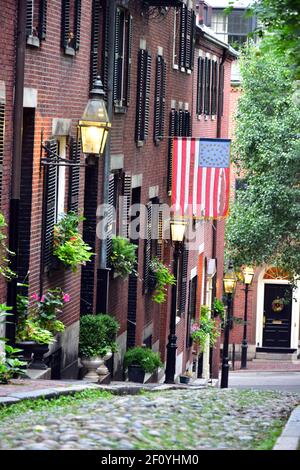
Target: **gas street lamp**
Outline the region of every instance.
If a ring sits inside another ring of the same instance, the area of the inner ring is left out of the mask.
[[[233,294],[234,293],[237,281],[236,277],[233,271],[233,267],[230,262],[229,268],[226,274],[223,279],[224,290],[227,295],[227,313],[225,323],[224,335],[223,348],[222,367],[221,380],[221,388],[228,388],[229,364],[229,338],[231,318],[232,314]]]
[[[111,124],[109,120],[105,100],[104,101],[105,95],[100,77],[97,77],[93,85],[93,89],[90,92],[90,96],[82,117],[79,121],[79,126],[81,135],[82,149],[83,153],[93,155],[97,155],[99,156],[103,154]]]
[[[251,284],[254,276],[254,272],[253,268],[249,267],[245,267],[243,271],[244,282],[245,286],[245,298],[244,315],[244,319],[243,338],[241,348],[241,369],[246,369],[247,367],[247,350],[248,346],[247,341],[247,321],[248,299],[248,295],[249,287]]]
[[[165,377],[165,383],[171,384],[175,383],[176,361],[177,340],[176,331],[176,323],[177,301],[177,287],[178,267],[178,263],[186,228],[186,223],[179,220],[173,220],[171,223],[171,239],[174,244],[173,265],[173,274],[176,282],[172,287],[171,306],[170,323],[167,350],[167,355]]]

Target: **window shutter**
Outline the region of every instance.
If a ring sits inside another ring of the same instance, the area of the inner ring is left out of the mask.
[[[212,66],[212,106],[211,111],[212,115],[216,115],[217,111],[217,93],[218,73],[218,66],[216,61],[213,61]]]
[[[138,73],[137,82],[138,86],[137,87],[136,122],[136,130],[135,128],[136,140],[137,142],[142,140],[143,120],[143,92],[145,85],[145,79],[144,81],[145,73],[145,69],[144,71],[145,66],[144,55],[146,54],[145,50],[140,49],[138,53]]]
[[[151,240],[152,218],[152,213],[153,213],[152,209],[152,204],[150,201],[147,206],[147,210],[146,233],[146,238],[144,244],[144,292],[147,293],[149,288],[150,263],[151,259]]]
[[[196,16],[194,11],[192,11],[191,18],[191,30],[190,49],[190,62],[189,67],[192,71],[194,68],[194,63],[195,45],[195,40],[196,22]]]
[[[157,257],[161,260],[162,260],[162,256],[163,240],[163,215],[162,210],[159,210],[158,213],[158,234],[157,253]]]
[[[124,173],[123,184],[123,197],[122,218],[122,234],[121,234],[123,237],[130,238],[129,229],[129,214],[131,203],[131,175],[125,174]]]
[[[204,59],[200,56],[198,59],[198,63],[197,84],[197,104],[196,111],[199,116],[203,113],[203,93],[204,73]]]
[[[62,0],[62,16],[61,37],[61,45],[63,49],[67,48],[68,47],[70,38],[69,39],[70,27],[70,0]]]
[[[43,248],[42,252],[43,260],[43,269],[49,269],[52,263],[53,251],[53,241],[55,217],[56,188],[57,170],[56,165],[45,165],[44,182],[44,195],[43,218]],[[57,140],[52,140],[45,143],[49,151],[46,150],[46,157],[53,160],[54,158],[51,152],[57,154],[58,150]]]
[[[118,8],[116,9],[115,24],[115,30],[114,53],[114,73],[113,96],[115,104],[120,105],[122,97],[122,80],[123,58],[123,39],[124,17],[124,13]]]
[[[47,0],[40,0],[39,9],[39,27],[38,36],[40,40],[44,40],[46,37],[47,16]]]
[[[155,88],[155,92],[154,115],[154,142],[158,143],[158,140],[159,142],[161,136],[160,131],[160,111],[161,107],[162,81],[162,64],[163,58],[159,55],[156,60],[156,71]]]
[[[114,174],[110,174],[109,178],[108,199],[109,208],[108,209],[107,227],[108,227],[106,239],[106,247],[107,251],[106,252],[107,258],[106,262],[108,267],[110,262],[110,258],[112,247],[112,238],[114,230],[114,218],[115,196],[115,176]]]
[[[81,0],[75,0],[75,5],[74,24],[74,37],[75,35],[74,48],[77,52],[78,51],[80,46],[80,42],[81,22]]]
[[[184,69],[186,64],[186,38],[187,12],[187,8],[185,4],[183,4],[181,8],[180,23],[180,34],[179,55],[179,65],[180,69]]]
[[[163,58],[162,67],[162,76],[161,80],[162,80],[161,90],[161,94],[160,115],[160,134],[163,139],[165,127],[165,117],[166,97],[166,73],[167,69],[166,62]]]
[[[221,116],[223,115],[224,97],[224,66],[223,64],[219,66],[219,71],[220,89],[220,97],[219,108],[219,112]]]
[[[70,166],[69,177],[69,199],[68,210],[78,213],[79,208],[79,201],[80,179],[80,166]],[[80,164],[81,148],[81,142],[74,139],[72,139],[70,146],[71,159],[72,163]]]
[[[186,305],[187,287],[187,282],[188,262],[188,251],[184,245],[184,247],[182,255],[182,271],[181,284],[180,301],[179,310],[180,314],[185,314]]]
[[[186,24],[185,45],[185,68],[187,69],[191,69],[191,52],[192,46],[191,48],[192,38],[192,10],[188,9],[187,8],[186,15]]]
[[[133,31],[133,17],[129,14],[128,20],[128,24],[127,51],[127,81],[125,105],[128,106],[130,102],[131,75],[132,57],[132,53]]]
[[[185,114],[183,110],[181,108],[178,113],[178,131],[176,135],[180,136],[184,136],[185,135],[184,128],[184,116]]]
[[[191,137],[192,133],[191,118],[190,112],[189,111],[185,111],[184,114],[184,130],[183,132],[184,136],[189,137]]]
[[[2,102],[0,102],[0,206],[1,208],[2,192],[3,174],[4,154],[4,142],[5,122],[5,104]]]
[[[175,109],[171,109],[169,117],[169,132],[168,153],[168,172],[167,187],[167,191],[170,192],[172,187],[172,167],[173,141],[172,137],[176,136],[177,134],[177,128],[178,114],[176,110]]]
[[[209,115],[210,113],[210,70],[211,60],[207,58],[205,58],[205,86],[204,105],[204,114]]]
[[[151,68],[152,58],[148,51],[146,53],[146,61],[145,82],[145,109],[144,130],[144,135],[143,141],[144,139],[145,141],[148,136],[149,132],[149,122],[150,104],[151,82]]]
[[[92,89],[94,81],[99,74],[99,58],[100,36],[100,18],[101,4],[100,0],[93,0],[92,19],[92,25],[91,48],[91,58],[90,62],[91,66],[90,75],[90,89]]]
[[[103,84],[104,90],[107,94],[108,90],[108,68],[109,46],[109,31],[110,27],[109,22],[109,2],[106,2],[105,5],[104,26],[104,36],[103,57]]]
[[[33,23],[34,5],[34,1],[32,0],[26,0],[26,35],[27,37],[32,35],[33,31]]]

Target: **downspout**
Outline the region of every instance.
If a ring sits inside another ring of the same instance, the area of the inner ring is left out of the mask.
[[[115,28],[116,0],[109,0],[108,5],[108,12],[109,32],[108,36],[107,79],[107,109],[110,122],[112,122],[113,114],[113,90],[114,68],[114,52]],[[107,267],[107,247],[106,240],[102,240],[101,244],[99,262],[99,283],[97,283],[97,310],[105,314],[108,310],[109,270]],[[104,155],[103,176],[103,204],[108,204],[109,188],[109,177],[111,165],[110,163],[111,141],[111,137],[109,133]]]
[[[23,104],[24,82],[25,57],[26,37],[26,2],[22,0],[18,0],[17,24],[16,47],[15,83],[14,104],[13,139],[12,169],[11,182],[10,217],[9,220],[9,248],[14,254],[11,258],[11,269],[17,274],[18,266],[19,220],[20,188],[21,186],[21,167],[22,145],[23,123]],[[15,333],[17,317],[16,305],[17,301],[17,277],[14,277],[8,285],[7,301],[8,305],[12,307],[12,317],[6,327],[6,337],[13,343],[15,339]]]

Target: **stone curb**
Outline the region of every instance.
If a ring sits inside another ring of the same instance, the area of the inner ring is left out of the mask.
[[[49,399],[56,398],[60,396],[72,395],[85,390],[101,390],[109,392],[115,395],[138,395],[141,391],[156,392],[170,390],[198,390],[207,388],[207,384],[205,383],[197,385],[165,384],[151,384],[139,385],[132,383],[116,385],[101,385],[90,383],[78,384],[66,387],[58,387],[22,392],[18,392],[12,393],[8,396],[4,396],[0,397],[0,406],[15,404],[25,400]],[[211,386],[217,386],[217,382],[213,384],[208,384]]]
[[[300,406],[297,406],[293,411],[290,416],[288,421],[285,426],[282,433],[277,440],[272,450],[300,450]]]

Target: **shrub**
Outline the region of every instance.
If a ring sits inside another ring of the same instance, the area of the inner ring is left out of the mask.
[[[88,314],[81,317],[80,322],[79,349],[80,355],[83,357],[88,357],[103,356],[110,351],[114,352],[117,350],[116,343],[116,334],[119,328],[119,324],[114,318],[109,315],[100,315],[102,314],[94,315]]]
[[[143,368],[144,372],[153,373],[158,368],[163,366],[162,362],[160,358],[160,354],[151,350],[150,348],[140,347],[142,346],[138,346],[128,350],[125,354],[124,361],[124,365],[126,369],[131,365],[137,365]]]
[[[136,253],[137,247],[136,245],[132,243],[126,238],[118,236],[114,236],[112,239],[112,252],[110,256],[110,264],[113,269],[124,278],[131,274],[137,274],[135,268],[137,261]]]

